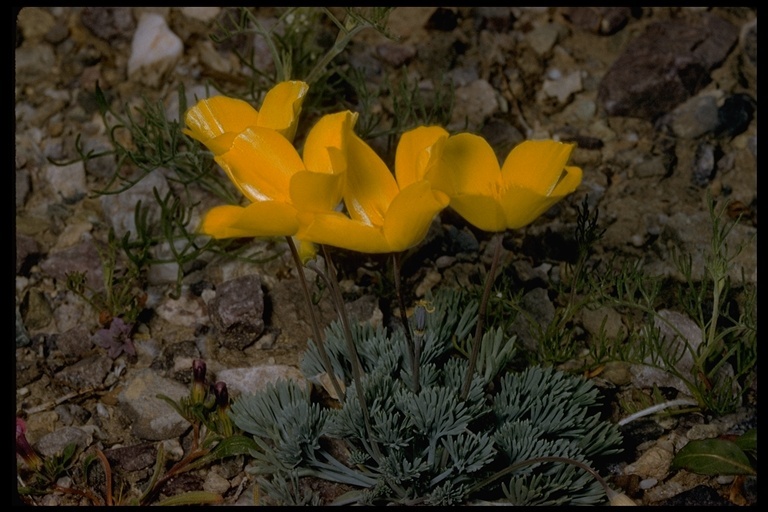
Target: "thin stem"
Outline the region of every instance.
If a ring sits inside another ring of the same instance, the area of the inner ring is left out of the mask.
[[[396,292],[398,299],[401,319],[408,345],[408,352],[411,364],[413,381],[412,388],[414,393],[419,393],[419,362],[417,358],[418,349],[415,344],[412,336],[407,314],[404,297],[401,284],[400,263],[401,253],[393,253],[392,257],[393,263],[393,276],[395,283]]]
[[[325,246],[321,245],[327,268],[327,279],[343,329],[347,346],[349,352],[357,396],[361,407],[366,428],[374,455],[377,460],[381,459],[381,453],[377,444],[373,437],[369,412],[366,404],[364,392],[362,384],[362,369],[357,350],[356,349],[347,313],[339,287],[336,271],[329,253]]]
[[[297,270],[299,280],[309,312],[314,338],[316,342],[322,363],[330,379],[338,400],[343,403],[345,396],[345,391],[343,391],[335,375],[332,364],[325,348],[324,342],[312,302],[310,293],[304,276],[302,263],[296,247],[291,236],[286,236],[287,241]]]
[[[473,375],[476,365],[483,333],[485,314],[500,257],[502,243],[501,233],[495,233],[491,241],[496,243],[493,258],[490,269],[486,276],[485,287],[481,302],[477,315],[477,320],[471,355],[469,361],[469,365],[461,395],[461,400],[466,400],[468,395]]]

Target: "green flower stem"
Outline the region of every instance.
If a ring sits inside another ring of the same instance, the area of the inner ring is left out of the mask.
[[[412,389],[416,395],[419,391],[419,367],[418,354],[420,351],[416,345],[412,336],[407,314],[404,296],[402,291],[400,269],[400,263],[401,253],[393,253],[392,257],[393,263],[393,276],[395,283],[396,292],[398,299],[401,319],[408,345],[408,352],[411,364],[413,380]]]
[[[315,311],[303,271],[303,266],[295,244],[291,236],[286,236],[287,241],[296,267],[303,294],[309,311],[313,334],[324,367],[330,379],[336,395],[340,402],[343,402],[345,398],[345,393],[340,386],[333,369],[332,364],[325,348],[324,342]]]
[[[360,404],[368,436],[371,442],[371,446],[373,454],[377,461],[381,459],[381,453],[377,444],[374,439],[370,419],[370,415],[366,404],[364,390],[362,384],[362,369],[357,350],[356,349],[347,313],[339,287],[335,269],[329,252],[325,246],[321,245],[322,250],[326,261],[326,266],[327,272],[321,272],[317,266],[313,267],[317,273],[325,280],[331,291],[331,294],[341,322],[351,363],[357,396]]]
[[[475,370],[477,360],[482,339],[486,310],[500,257],[502,242],[502,236],[500,232],[493,235],[492,242],[496,243],[492,262],[486,278],[485,286],[480,306],[478,310],[476,328],[469,362],[469,366],[461,394],[461,401],[466,400],[470,389],[473,374]]]

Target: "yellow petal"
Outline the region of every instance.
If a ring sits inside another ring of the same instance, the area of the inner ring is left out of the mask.
[[[350,218],[340,212],[330,212],[321,214],[300,213],[301,226],[296,236],[307,241],[365,253],[385,253],[390,251],[390,247],[384,235],[382,227],[378,226],[371,226]]]
[[[293,174],[304,169],[304,164],[292,144],[278,133],[270,129],[251,126],[234,139],[230,150],[216,158],[217,163],[226,171],[233,182],[247,198],[254,202],[259,201],[271,200],[289,202],[289,183]]]
[[[559,181],[550,195],[550,197],[562,197],[571,193],[579,186],[582,180],[583,172],[581,168],[573,166],[565,166],[564,174]]]
[[[497,232],[507,230],[507,222],[505,216],[505,211],[497,199],[486,195],[468,195],[463,194],[451,197],[450,206],[466,220],[481,230],[492,232]]]
[[[491,197],[498,197],[501,183],[501,176],[498,160],[493,150],[486,140],[479,136],[467,133],[463,133],[451,137],[447,140],[439,162],[435,169],[428,174],[427,178],[432,182],[434,187],[444,191],[451,197],[459,194],[474,195],[485,195]]]
[[[317,253],[317,247],[314,243],[307,241],[303,241],[298,239],[294,236],[294,242],[297,248],[297,251],[302,264],[305,264],[311,260],[314,259]]]
[[[347,111],[323,116],[310,131],[304,144],[303,155],[305,166],[313,172],[321,172],[330,174],[343,172],[346,168],[346,161],[341,158],[345,137],[351,134],[359,114]]]
[[[391,202],[399,191],[395,178],[385,164],[372,148],[349,129],[343,148],[347,163],[346,180],[346,190],[344,196],[344,200],[350,215],[354,219],[370,225],[383,226],[384,216]]]
[[[288,141],[292,142],[295,136],[298,120],[302,105],[309,87],[306,83],[299,81],[287,81],[276,84],[266,95],[261,108],[258,122],[259,126],[275,130],[282,134]]]
[[[200,227],[200,232],[219,239],[226,238],[276,236],[287,236],[295,234],[298,229],[297,211],[291,206],[283,203],[269,202],[260,202],[244,207],[227,205],[215,207],[208,211],[204,217]]]
[[[552,193],[561,176],[574,145],[562,143],[552,140],[536,140],[534,141],[526,141],[513,148],[504,163],[502,170],[503,180],[506,187],[517,186],[529,189],[546,196]]]
[[[334,210],[340,204],[344,188],[345,182],[343,174],[328,174],[309,171],[299,171],[290,180],[290,202],[299,209],[308,211],[319,212]]]
[[[238,133],[250,126],[257,126],[260,114],[248,103],[238,99],[221,96],[215,96],[201,101],[187,111],[185,118],[188,129],[183,132],[206,145],[209,140],[226,133]]]
[[[442,192],[433,190],[430,183],[422,180],[407,187],[395,197],[386,214],[384,229],[384,233],[390,252],[396,252],[403,251],[420,243],[425,237],[434,218],[449,202],[448,196]]]
[[[396,179],[401,190],[413,183],[424,179],[428,171],[438,158],[442,150],[442,145],[436,146],[437,142],[446,140],[449,135],[447,131],[441,127],[433,126],[428,127],[422,126],[404,133],[399,141],[396,152],[395,161]]]

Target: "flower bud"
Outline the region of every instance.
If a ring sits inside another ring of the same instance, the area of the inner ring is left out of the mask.
[[[22,419],[17,417],[16,420],[16,452],[25,462],[30,469],[37,471],[42,468],[43,462],[39,455],[34,450],[26,438],[26,424]]]
[[[192,364],[193,376],[193,382],[190,396],[192,404],[201,404],[204,402],[206,394],[206,383],[205,385],[206,371],[207,367],[205,361],[201,359],[195,359]]]
[[[216,401],[216,411],[221,429],[220,433],[226,437],[232,436],[233,432],[232,423],[228,413],[230,402],[226,383],[219,381],[214,385],[213,390]]]

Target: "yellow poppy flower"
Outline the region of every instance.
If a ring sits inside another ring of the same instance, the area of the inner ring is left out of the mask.
[[[344,181],[332,161],[339,152],[344,125],[354,122],[351,113],[347,112],[325,116],[312,129],[306,139],[303,159],[289,140],[295,136],[296,123],[307,86],[301,82],[283,82],[268,92],[260,113],[241,100],[221,96],[201,101],[189,110],[186,117],[189,135],[204,144],[213,152],[215,161],[223,168],[231,180],[251,203],[247,206],[225,205],[212,208],[204,217],[199,230],[216,238],[279,236],[294,236],[299,228],[298,214],[300,210],[309,211],[331,210],[341,202]]]
[[[426,176],[436,188],[445,191],[450,197],[450,206],[469,222],[482,230],[494,232],[520,228],[532,222],[558,201],[575,190],[581,182],[583,172],[580,168],[566,165],[574,145],[550,140],[538,140],[526,141],[512,149],[501,168],[493,150],[486,140],[473,134],[463,133],[448,138],[442,146],[442,153],[438,162]]]
[[[397,149],[394,177],[383,161],[370,146],[353,132],[353,123],[346,125],[338,163],[345,172],[346,178],[344,201],[348,215],[338,211],[301,216],[302,225],[298,235],[304,239],[341,248],[368,253],[399,252],[418,244],[425,236],[435,215],[447,205],[449,200],[446,194],[433,189],[431,184],[423,178],[434,163],[439,151],[434,151],[436,145],[448,135],[441,127],[422,127],[403,134]]]

